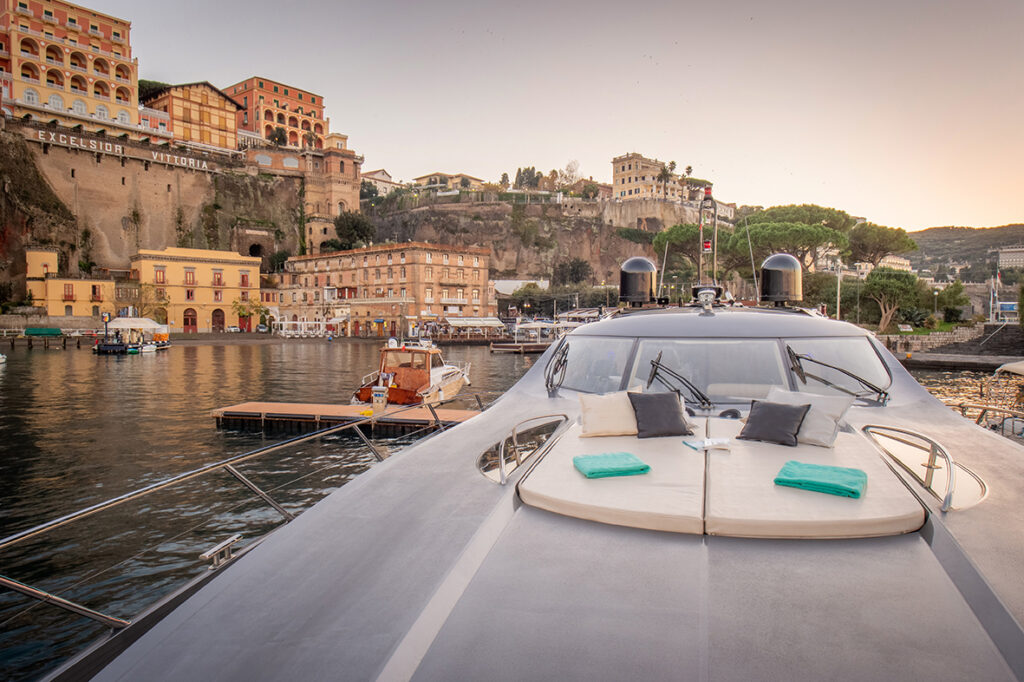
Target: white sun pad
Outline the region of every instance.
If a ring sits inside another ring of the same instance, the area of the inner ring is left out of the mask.
[[[519,485],[520,496],[527,504],[564,515],[616,525],[656,530],[700,534],[704,532],[703,514],[704,494],[704,455],[685,447],[680,436],[643,439],[632,436],[580,438],[580,424],[574,424],[537,466]],[[605,453],[630,452],[649,465],[652,471],[642,475],[588,479],[573,466],[573,456]]]
[[[840,432],[832,449],[806,445],[794,447],[734,439],[743,426],[739,421],[711,418],[708,422],[709,437],[733,437],[729,452],[711,451],[708,467],[705,529],[708,534],[744,537],[789,538],[845,538],[893,535],[917,531],[926,519],[922,505],[889,468],[864,436],[857,432]],[[787,460],[860,469],[867,473],[868,481],[865,493],[860,499],[854,499],[776,485],[772,481]]]

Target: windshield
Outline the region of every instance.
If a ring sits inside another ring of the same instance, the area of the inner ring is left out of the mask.
[[[715,402],[743,402],[766,396],[771,386],[789,387],[778,343],[775,339],[645,339],[640,342],[636,360],[633,365],[629,385],[642,384],[646,387],[651,371],[651,362],[662,352],[661,363],[685,377]],[[655,380],[644,392],[663,392],[670,390],[660,382]]]
[[[797,390],[821,394],[867,395],[871,393],[862,383],[844,373],[817,363],[824,363],[842,368],[851,373],[882,389],[888,388],[892,380],[882,361],[866,337],[845,338],[807,338],[786,340],[786,344],[798,355],[807,357],[817,362],[802,361],[803,370],[809,375],[813,374],[825,381],[820,381],[808,376],[805,385],[797,378]]]
[[[589,393],[605,393],[619,390],[634,341],[632,338],[618,338],[575,336],[568,336],[564,341],[568,344],[567,363],[564,380],[560,384],[566,388]]]

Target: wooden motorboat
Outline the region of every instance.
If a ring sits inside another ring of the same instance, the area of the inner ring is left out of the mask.
[[[421,342],[415,345],[400,344],[392,339],[381,351],[379,367],[376,371],[364,377],[353,397],[354,402],[371,403],[373,387],[388,387],[387,403],[406,405],[425,403],[430,404],[444,400],[457,394],[463,386],[469,384],[469,363],[461,364],[446,363],[437,347],[427,342]]]

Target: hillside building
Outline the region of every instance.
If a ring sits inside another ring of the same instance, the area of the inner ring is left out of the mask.
[[[337,333],[348,336],[395,336],[414,333],[417,328],[428,323],[443,323],[452,318],[495,316],[497,310],[493,284],[488,280],[490,250],[412,242],[401,244],[386,244],[339,252],[293,257],[287,261],[283,281],[277,293],[284,298],[279,304],[281,319],[296,322],[323,322],[333,324]]]
[[[1011,268],[1024,268],[1024,246],[1011,246],[998,249],[998,266],[1000,269]]]
[[[168,86],[150,94],[145,98],[142,118],[143,124],[167,130],[173,134],[175,141],[192,148],[222,153],[236,151],[238,147],[236,123],[236,114],[241,108],[238,103],[208,82],[198,82]],[[164,113],[165,117],[154,116],[157,112]],[[160,128],[161,122],[166,128]]]
[[[253,76],[223,89],[228,96],[240,104],[236,117],[236,125],[238,129],[261,135],[263,139],[268,139],[277,127],[285,129],[288,147],[308,147],[316,149],[324,149],[329,131],[329,119],[325,118],[323,96],[263,77]]]
[[[168,138],[159,128],[146,128],[139,125],[137,60],[132,57],[130,38],[131,22],[60,0],[1,0],[0,5],[0,84],[3,94],[3,111],[13,117],[111,136],[127,135],[129,139]]]
[[[362,179],[374,185],[380,196],[384,196],[397,189],[403,188],[404,184],[393,180],[392,176],[384,169],[379,169],[362,173]]]
[[[451,174],[436,172],[412,179],[415,185],[426,187],[441,188],[445,188],[453,190],[463,189],[474,190],[482,190],[484,183],[482,179],[462,173]]]
[[[692,201],[699,200],[704,187],[711,185],[707,181],[690,178],[674,173],[664,185],[658,178],[666,163],[656,159],[650,159],[636,152],[617,157],[612,160],[613,180],[613,199],[624,201],[643,199],[662,199],[674,201]]]

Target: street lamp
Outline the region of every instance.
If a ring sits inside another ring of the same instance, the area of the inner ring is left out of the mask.
[[[933,298],[934,302],[933,309],[933,315],[937,315],[937,299],[939,292],[937,288],[933,290]]]

